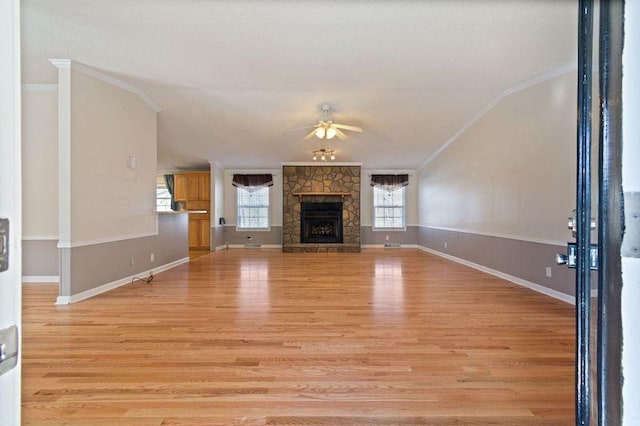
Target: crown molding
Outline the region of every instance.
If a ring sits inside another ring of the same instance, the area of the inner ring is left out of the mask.
[[[420,170],[425,167],[444,151],[464,133],[490,111],[505,98],[513,94],[568,73],[576,70],[578,65],[574,62],[562,66],[551,70],[510,88],[506,89],[494,98],[477,113],[432,154],[416,169]]]
[[[363,168],[362,170],[363,174],[370,174],[368,175],[375,174],[409,174],[407,175],[412,176],[415,174],[416,170],[412,169],[378,169],[380,168],[367,169]]]
[[[211,169],[216,168],[220,170],[224,170],[224,166],[220,162],[216,160],[217,161],[209,161],[209,162]]]
[[[103,73],[95,69],[71,60],[69,59],[49,59],[50,62],[59,69],[72,69],[81,72],[85,74],[134,94],[137,96],[155,112],[161,112],[162,108],[158,105],[138,88],[123,81]]]
[[[73,62],[69,59],[62,59],[52,58],[48,61],[58,68],[71,68],[71,62]]]
[[[361,162],[347,162],[325,161],[316,161],[314,162],[284,162],[280,164],[283,166],[311,166],[322,167],[343,166],[358,166],[362,167],[363,163]]]
[[[234,174],[271,174],[274,176],[278,176],[278,174],[282,170],[278,168],[272,169],[250,169],[238,168],[236,169],[225,169],[224,171],[227,175],[231,176]]]

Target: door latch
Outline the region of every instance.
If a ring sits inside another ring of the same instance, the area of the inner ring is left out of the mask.
[[[556,254],[555,260],[558,265],[566,264],[570,268],[576,268],[577,262],[577,244],[569,242],[567,245],[567,254]],[[598,244],[591,244],[589,252],[589,265],[591,270],[598,270]],[[577,229],[576,211],[575,208],[572,212],[572,216],[568,218],[568,229],[570,229],[574,238],[576,237]],[[590,230],[596,230],[596,222],[595,218],[590,218]]]
[[[561,254],[556,254],[556,263],[559,265],[566,264],[570,268],[576,268],[577,258],[577,243],[567,243],[567,255]],[[591,244],[589,252],[589,265],[591,270],[598,270],[598,244]]]
[[[18,329],[15,325],[8,328],[0,330],[0,376],[12,369],[17,365],[19,344]]]

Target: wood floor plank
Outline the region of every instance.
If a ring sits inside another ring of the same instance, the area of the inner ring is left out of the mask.
[[[365,249],[359,254],[288,254],[272,249],[234,249],[208,254],[158,275],[151,284],[135,283],[70,306],[55,306],[56,286],[24,284],[23,341],[23,420],[26,425],[250,425],[561,425],[574,423],[574,307],[505,281],[418,250]]]

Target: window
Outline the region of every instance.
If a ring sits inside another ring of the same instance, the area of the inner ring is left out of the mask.
[[[269,229],[269,187],[237,187],[237,228],[248,229]]]
[[[171,195],[167,189],[165,181],[163,176],[158,176],[156,183],[156,203],[157,211],[160,212],[172,211],[171,208]]]
[[[405,229],[405,188],[403,187],[390,192],[377,187],[373,187],[374,229]]]

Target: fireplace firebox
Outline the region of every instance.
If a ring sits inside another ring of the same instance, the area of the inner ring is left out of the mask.
[[[343,243],[342,202],[303,202],[301,205],[300,221],[301,225],[301,231],[300,235],[301,243]]]

